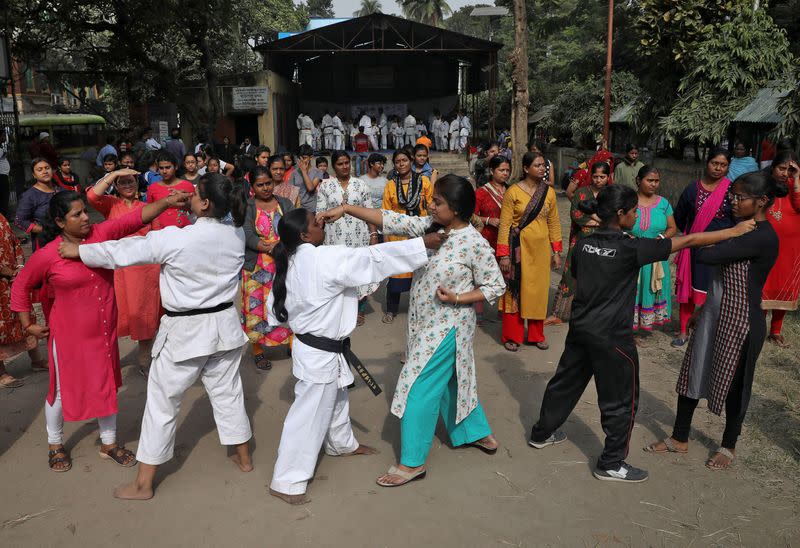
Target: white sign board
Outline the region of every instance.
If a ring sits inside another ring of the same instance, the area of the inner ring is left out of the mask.
[[[268,103],[268,87],[234,87],[232,90],[232,106],[234,110],[253,111],[263,111],[267,109]]]
[[[158,131],[159,139],[162,143],[166,141],[169,136],[169,125],[167,121],[158,121]]]

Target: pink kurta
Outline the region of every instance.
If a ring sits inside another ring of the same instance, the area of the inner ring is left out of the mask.
[[[184,208],[170,207],[155,219],[151,224],[152,230],[159,230],[168,226],[176,226],[180,228],[191,224],[191,221],[188,210]],[[147,196],[148,202],[152,203],[169,196],[172,190],[180,190],[191,193],[195,192],[195,186],[190,182],[185,180],[181,180],[171,186],[166,186],[160,181],[152,184],[148,189]]]
[[[160,265],[140,265],[114,270],[114,285],[118,314],[118,336],[123,337],[127,336],[136,341],[149,340],[154,338],[159,326],[161,307],[159,285]],[[143,202],[136,200],[130,205],[120,198],[109,195],[98,196],[90,190],[87,194],[90,205],[108,219],[115,219],[146,206]],[[150,229],[150,225],[146,225],[133,235],[144,236]]]
[[[59,377],[64,420],[78,421],[115,414],[118,410],[116,389],[122,384],[117,336],[117,312],[114,296],[113,271],[88,267],[78,260],[66,260],[59,257],[58,248],[62,238],[57,238],[33,254],[12,285],[11,309],[16,312],[31,311],[30,292],[46,281],[53,300],[49,316],[50,335],[48,344],[50,372],[50,383],[47,400],[52,406],[55,395],[55,380],[52,349],[55,345],[58,356]],[[121,217],[93,225],[84,243],[95,243],[122,238],[142,228],[141,211],[135,211]]]

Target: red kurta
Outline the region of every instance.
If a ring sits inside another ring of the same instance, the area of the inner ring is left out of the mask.
[[[52,307],[48,318],[50,330],[48,345],[50,372],[50,382],[47,400],[52,406],[55,396],[55,380],[53,364],[53,345],[57,349],[63,414],[65,421],[79,421],[118,413],[117,389],[122,384],[117,336],[117,311],[114,296],[113,271],[86,267],[81,261],[61,259],[58,253],[58,247],[63,238],[59,237],[33,254],[12,285],[11,309],[16,312],[31,311],[30,292],[45,281],[53,297]],[[95,243],[122,238],[142,228],[141,211],[134,211],[122,217],[93,225],[84,243]]]
[[[151,224],[152,230],[159,230],[168,226],[176,226],[182,228],[192,223],[187,209],[170,207],[155,219]],[[191,193],[195,192],[195,187],[190,181],[182,180],[172,186],[164,186],[161,181],[154,183],[148,187],[147,194],[149,204],[169,196],[172,190],[180,190]]]
[[[790,180],[790,195],[783,198],[776,198],[775,202],[767,212],[767,218],[773,227],[779,238],[779,254],[777,260],[769,274],[762,292],[762,307],[766,309],[789,310],[797,310],[800,296],[800,192],[796,191]]]
[[[474,213],[484,221],[484,226],[481,233],[490,244],[493,250],[496,252],[497,239],[498,235],[498,228],[490,225],[485,222],[485,217],[495,218],[499,219],[503,198],[503,193],[497,193],[494,188],[489,188],[492,183],[487,184],[477,189],[475,193],[475,198],[476,204]]]
[[[153,339],[158,329],[161,313],[161,306],[159,286],[160,265],[140,265],[114,270],[114,287],[118,312],[118,336],[123,337],[128,336],[137,341]],[[143,202],[136,200],[130,206],[122,199],[109,195],[98,196],[91,189],[87,194],[90,205],[108,219],[115,219],[146,206]],[[150,225],[146,225],[133,235],[144,236],[150,229]]]

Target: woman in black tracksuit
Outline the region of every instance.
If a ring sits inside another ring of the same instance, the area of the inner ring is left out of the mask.
[[[633,227],[636,220],[638,199],[635,191],[619,184],[602,189],[595,200],[581,201],[580,208],[584,213],[598,215],[602,226],[591,235],[584,238],[575,249],[571,269],[577,281],[577,290],[573,303],[573,313],[563,353],[556,371],[545,392],[538,421],[533,428],[529,444],[538,449],[566,441],[566,434],[558,429],[568,417],[593,376],[596,384],[602,425],[606,438],[604,450],[597,463],[594,474],[597,479],[610,481],[641,482],[648,478],[647,472],[624,463],[638,405],[639,383],[638,358],[633,335],[633,322],[637,278],[641,266],[667,259],[671,253],[683,248],[710,245],[745,233],[753,229],[754,223],[746,222],[729,229],[706,233],[696,233],[669,239],[643,239],[631,237],[626,231]]]

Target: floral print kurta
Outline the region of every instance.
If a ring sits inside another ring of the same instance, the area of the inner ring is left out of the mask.
[[[436,296],[436,289],[441,285],[457,293],[463,293],[479,288],[490,303],[496,300],[505,292],[505,283],[490,245],[474,227],[469,225],[461,229],[450,231],[449,237],[440,248],[431,255],[428,264],[414,272],[408,315],[407,360],[399,376],[391,408],[392,413],[399,417],[403,417],[409,392],[415,381],[449,331],[456,329],[456,372],[458,385],[456,423],[462,422],[478,404],[476,373],[473,352],[473,343],[476,320],[474,308],[469,305],[456,306],[441,302]],[[422,236],[431,225],[433,218],[408,216],[383,210],[383,234],[399,234],[415,237]]]
[[[343,203],[368,208],[372,207],[370,190],[367,184],[359,179],[351,177],[344,191],[337,178],[323,180],[318,187],[316,211],[321,212],[338,207]],[[324,245],[343,245],[347,247],[365,247],[369,245],[370,236],[367,223],[349,215],[345,215],[334,223],[325,225]],[[360,299],[376,291],[380,284],[371,284],[357,288],[357,294]]]

